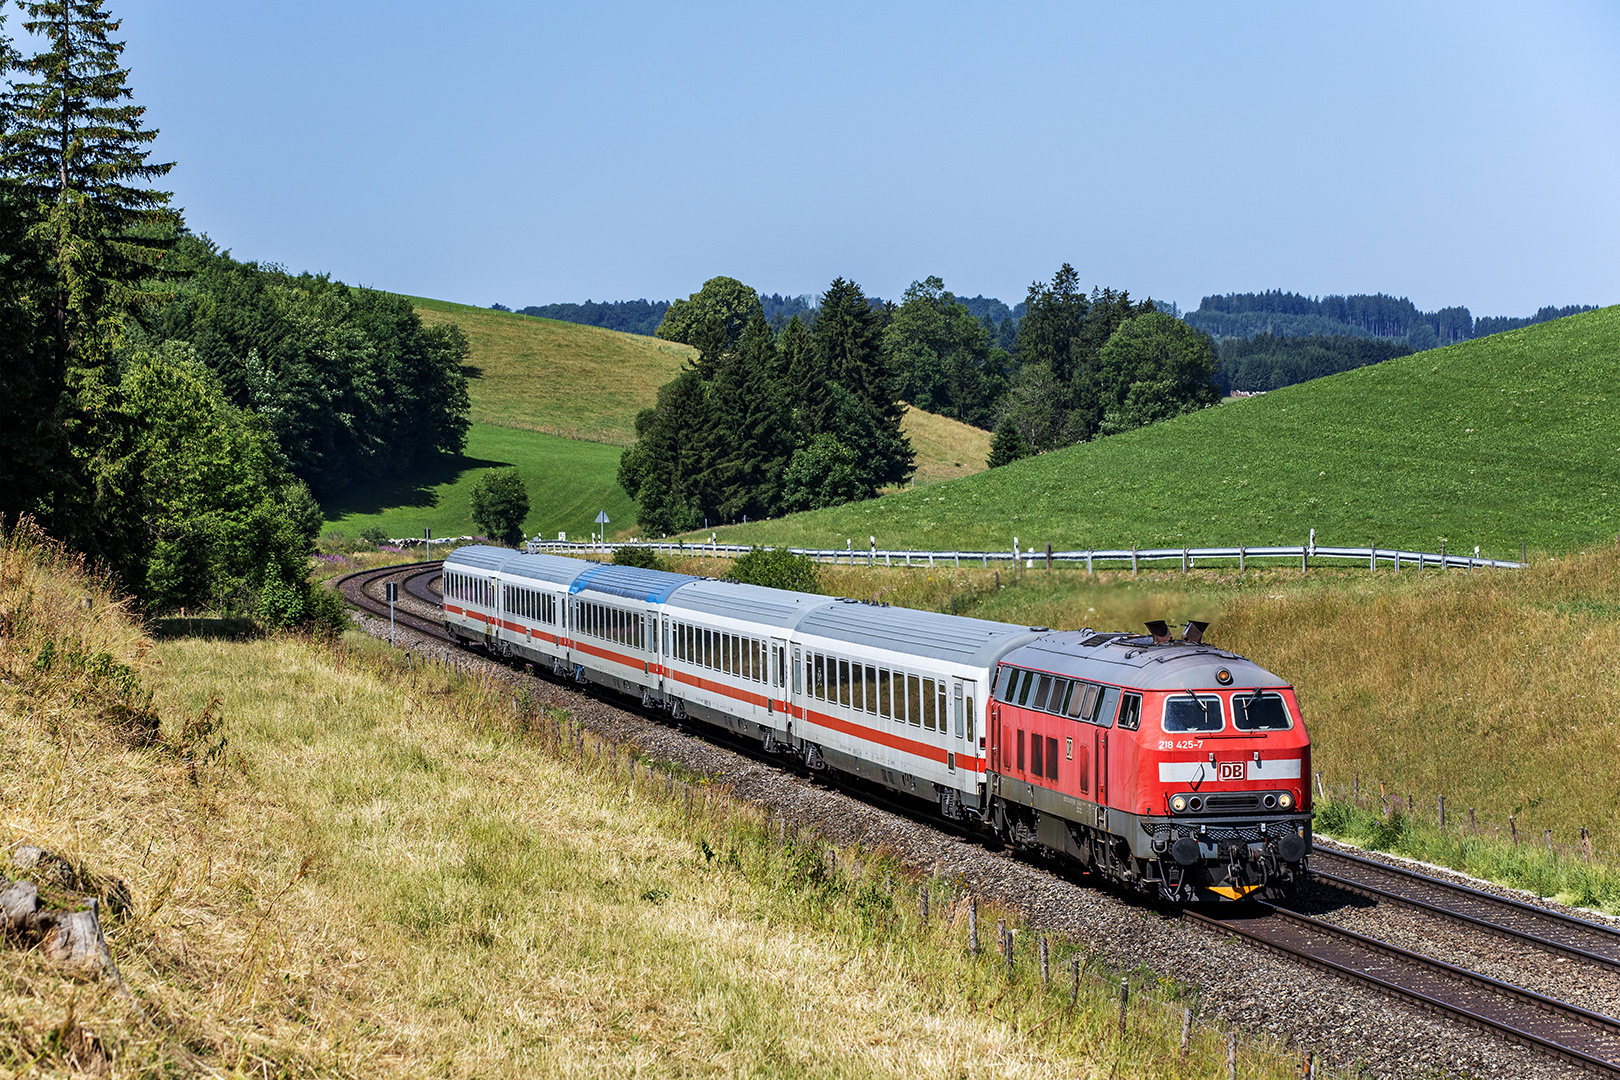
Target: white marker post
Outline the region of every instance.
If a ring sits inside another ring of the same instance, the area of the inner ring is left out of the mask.
[[[431,527],[424,527],[424,540],[427,551],[427,558],[431,562],[431,544],[432,542]]]

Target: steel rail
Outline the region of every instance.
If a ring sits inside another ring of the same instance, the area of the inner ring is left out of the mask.
[[[1183,911],[1183,918],[1227,933],[1325,971],[1332,972],[1428,1009],[1607,1075],[1620,1076],[1620,1021],[1483,975],[1370,938],[1305,915],[1259,903],[1262,916],[1217,916],[1190,910]],[[1389,974],[1375,973],[1382,966]]]
[[[408,574],[408,580],[437,574],[442,563],[434,561],[399,565],[354,572],[336,579],[333,585],[350,604],[377,617],[386,618],[390,615],[389,604],[366,593],[366,588],[380,580],[402,574]],[[398,623],[416,632],[438,640],[454,640],[441,624],[395,607],[392,615]]]
[[[1405,868],[1337,850],[1317,848],[1313,852],[1313,876],[1336,887],[1380,900],[1388,900],[1555,952],[1615,970],[1620,970],[1620,930]],[[1322,872],[1321,863],[1337,860],[1350,866],[1351,874]],[[1367,878],[1394,880],[1395,889]]]

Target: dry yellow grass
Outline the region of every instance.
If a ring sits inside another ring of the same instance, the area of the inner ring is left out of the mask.
[[[985,470],[992,437],[990,433],[956,420],[906,405],[902,426],[916,452],[917,471],[914,478],[916,485],[928,485],[956,479]]]

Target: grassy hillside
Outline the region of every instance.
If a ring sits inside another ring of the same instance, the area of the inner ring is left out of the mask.
[[[634,440],[634,415],[655,402],[657,388],[671,379],[695,350],[659,339],[422,298],[410,298],[424,324],[452,322],[464,329],[471,346],[469,390],[476,422],[622,446]]]
[[[1522,540],[1534,548],[1562,550],[1620,531],[1620,391],[1620,306],[1395,360],[1209,409],[1174,421],[1032,459],[944,485],[894,494],[872,501],[721,531],[729,541],[841,546],[846,538],[875,535],[880,545],[1003,548],[1013,543],[1074,547],[1300,543],[1314,526],[1320,544],[1378,544],[1471,551],[1477,543],[1486,555],[1516,555]]]
[[[353,490],[325,505],[328,531],[340,531],[352,537],[374,524],[393,537],[420,536],[424,527],[433,527],[435,537],[477,533],[470,511],[470,490],[486,469],[517,466],[526,482],[531,508],[525,523],[527,535],[567,532],[571,538],[584,538],[593,530],[596,514],[605,509],[612,522],[608,536],[633,529],[635,504],[616,482],[620,447],[485,424],[473,424],[465,453],[433,472],[406,482],[395,482]]]
[[[901,426],[916,452],[917,469],[912,482],[917,486],[926,486],[971,475],[985,470],[991,439],[990,433],[953,419],[921,410],[907,405]]]

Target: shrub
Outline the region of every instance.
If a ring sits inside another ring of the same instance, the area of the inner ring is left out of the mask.
[[[381,546],[391,539],[381,527],[373,525],[362,530],[359,534],[360,539],[373,546]]]
[[[616,549],[612,560],[613,564],[656,570],[664,569],[664,563],[652,548],[640,546],[627,546]]]
[[[794,591],[813,593],[820,592],[820,573],[817,564],[807,556],[796,555],[784,548],[768,549],[756,546],[736,560],[730,579],[738,582]]]

